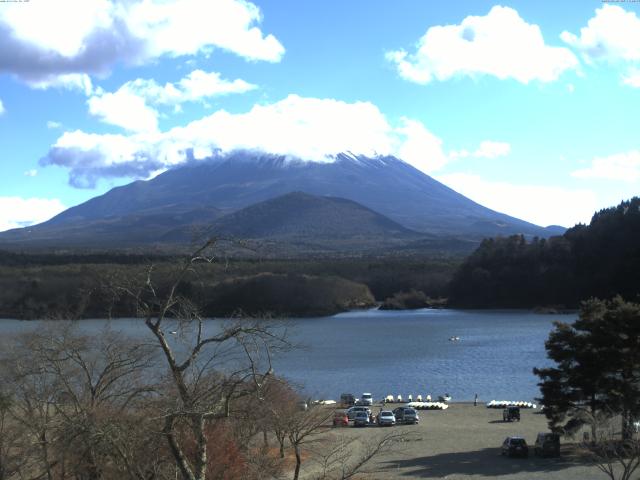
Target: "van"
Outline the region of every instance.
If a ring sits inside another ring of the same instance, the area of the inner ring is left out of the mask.
[[[369,406],[373,405],[373,401],[372,394],[370,393],[363,393],[361,398],[360,400],[360,404],[362,405]]]

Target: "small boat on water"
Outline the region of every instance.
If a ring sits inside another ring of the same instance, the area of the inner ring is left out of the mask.
[[[458,336],[451,336],[449,339],[449,341],[454,342],[460,341],[460,337]]]

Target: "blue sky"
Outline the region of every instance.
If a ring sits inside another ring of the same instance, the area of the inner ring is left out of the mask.
[[[130,1],[104,0],[34,0],[0,3],[0,158],[0,230],[42,221],[62,210],[137,178],[149,178],[190,158],[204,159],[215,151],[248,148],[286,154],[310,161],[328,161],[340,151],[368,154],[394,154],[469,197],[489,207],[542,225],[588,222],[593,212],[636,195],[640,181],[640,138],[636,124],[640,103],[640,4],[633,2],[567,1],[561,2],[310,1],[164,0]]]

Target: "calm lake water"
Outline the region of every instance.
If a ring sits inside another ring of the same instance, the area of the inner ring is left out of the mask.
[[[455,401],[469,401],[477,393],[482,401],[494,399],[531,401],[540,394],[531,368],[548,365],[544,344],[554,320],[573,322],[576,315],[543,315],[521,311],[424,310],[410,311],[369,311],[351,312],[328,317],[290,320],[289,325],[290,337],[302,347],[274,359],[275,372],[301,385],[311,397],[338,399],[341,392],[351,392],[357,395],[371,391],[376,399],[387,395],[430,394],[434,397],[449,392]],[[130,336],[143,338],[149,335],[141,321],[130,319],[111,320],[112,328],[126,332]],[[42,322],[23,322],[12,320],[0,320],[0,336],[5,337],[9,334],[41,327]],[[80,323],[82,330],[98,334],[104,328],[105,320],[85,320]],[[461,338],[456,342],[448,341],[453,335]]]

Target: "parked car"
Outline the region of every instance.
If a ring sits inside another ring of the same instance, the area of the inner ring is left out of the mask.
[[[520,421],[520,407],[510,406],[503,410],[503,421],[507,422],[516,421]]]
[[[501,448],[501,454],[511,457],[516,456],[528,457],[528,447],[524,438],[520,437],[507,437],[504,441]]]
[[[349,422],[349,419],[345,410],[338,410],[334,412],[333,422],[333,426],[335,427],[342,426],[348,426]]]
[[[308,409],[308,404],[306,401],[302,400],[303,401],[298,401],[297,404],[296,403],[298,409],[302,411],[307,411]]]
[[[365,411],[357,411],[353,419],[353,423],[354,427],[363,427],[368,425],[369,423],[369,413]]]
[[[343,393],[342,395],[341,393],[340,401],[343,406],[351,406],[355,405],[356,400],[354,395],[349,393]]]
[[[418,413],[414,408],[410,407],[402,406],[404,407],[399,407],[393,410],[394,415],[397,423],[410,424],[415,424],[419,423],[419,417]]]
[[[379,426],[391,426],[395,425],[396,421],[395,415],[392,411],[388,410],[383,410],[378,413],[377,418],[377,422]]]
[[[355,416],[357,412],[365,412],[368,416],[371,412],[371,411],[369,407],[361,406],[354,406],[346,410],[348,417],[349,420],[354,420]]]
[[[553,433],[538,433],[534,446],[534,454],[537,456],[551,456],[556,457],[560,455],[560,435]]]

